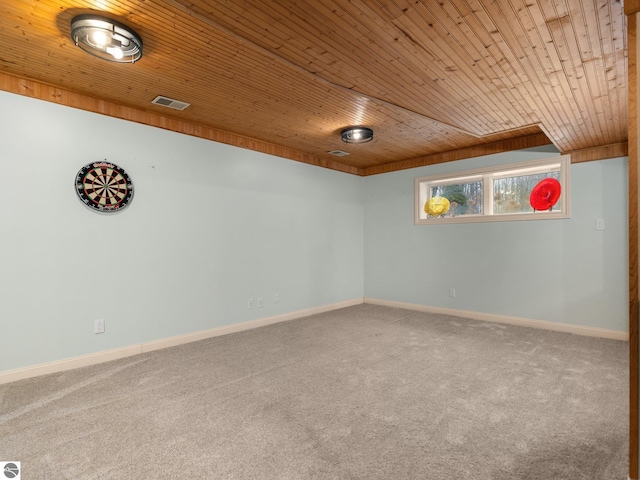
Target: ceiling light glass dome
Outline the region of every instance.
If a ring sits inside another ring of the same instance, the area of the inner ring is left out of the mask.
[[[341,137],[343,141],[347,143],[358,144],[369,142],[373,139],[373,130],[369,128],[363,127],[351,127],[346,129],[341,132]]]
[[[93,15],[80,15],[73,18],[71,24],[71,37],[75,44],[85,51],[97,57],[110,61],[122,63],[134,63],[142,57],[142,39],[132,29],[116,21],[105,17]]]

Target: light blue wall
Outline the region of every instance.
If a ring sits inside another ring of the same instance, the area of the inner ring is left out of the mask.
[[[0,372],[12,369],[245,321],[363,297],[363,221],[362,178],[11,94],[0,92],[0,163],[3,181],[0,197]],[[135,195],[130,207],[110,217],[92,212],[78,200],[74,187],[75,175],[84,164],[106,159],[125,168],[134,181]],[[247,309],[248,298],[264,297],[264,308]],[[106,334],[93,334],[94,319],[105,319]],[[279,303],[274,302],[275,292],[281,297]]]
[[[627,158],[621,158],[571,165],[571,219],[558,220],[414,226],[414,177],[542,158],[558,155],[551,147],[489,156],[365,178],[365,297],[430,306],[627,331],[628,286],[627,205],[628,199]],[[605,219],[605,231],[596,230],[597,218]],[[449,288],[456,289],[456,298],[449,298]]]
[[[413,177],[550,156],[553,151],[521,151],[363,178],[14,95],[0,91],[0,163],[4,180],[0,195],[0,372],[366,296],[374,298],[621,330],[627,329],[627,189],[626,158],[572,165],[572,218],[568,220],[427,226],[413,226]],[[80,203],[74,191],[74,176],[83,165],[106,159],[126,168],[137,189],[131,207],[113,216],[95,214]],[[249,298],[264,297],[264,308],[246,309]],[[94,335],[93,322],[105,318],[106,334]],[[606,219],[606,230],[595,231],[596,218]],[[448,288],[456,288],[458,297],[449,299]]]

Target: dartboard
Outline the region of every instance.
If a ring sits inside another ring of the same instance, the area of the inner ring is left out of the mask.
[[[130,178],[124,169],[114,164],[105,161],[85,165],[78,173],[76,177],[76,190],[79,197],[88,207],[97,211],[104,212],[115,212],[121,210],[129,204],[133,196],[133,185]]]

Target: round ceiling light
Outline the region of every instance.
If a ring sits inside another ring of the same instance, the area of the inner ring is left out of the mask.
[[[71,24],[71,37],[75,44],[85,51],[97,57],[110,61],[122,63],[134,63],[142,57],[142,41],[139,35],[128,27],[118,22],[105,17],[93,15],[80,15],[73,18]]]
[[[373,139],[373,130],[369,128],[363,127],[352,127],[342,131],[341,134],[342,141],[347,143],[358,144],[369,142]]]

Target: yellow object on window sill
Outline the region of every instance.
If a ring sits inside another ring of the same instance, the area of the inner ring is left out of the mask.
[[[435,217],[446,214],[449,210],[450,206],[449,200],[444,197],[436,196],[431,198],[425,203],[424,210],[428,215]]]

